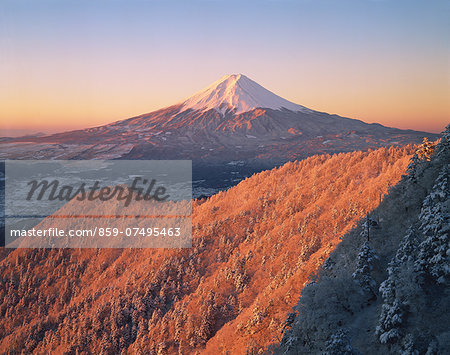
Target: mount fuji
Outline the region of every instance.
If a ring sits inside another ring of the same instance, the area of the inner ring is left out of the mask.
[[[229,168],[227,186],[244,176],[258,170],[272,167],[290,160],[300,159],[319,153],[335,153],[419,142],[426,136],[433,140],[437,135],[429,133],[391,128],[313,110],[287,100],[273,93],[242,74],[226,75],[203,90],[174,105],[149,113],[97,127],[43,136],[0,139],[1,148],[0,159],[191,159],[198,172],[207,167],[208,173],[201,173],[199,177],[210,176],[212,167],[221,167],[219,171]],[[231,171],[237,174],[230,178]]]
[[[182,103],[181,112],[188,110],[200,111],[204,112],[213,109],[225,115],[228,110],[232,111],[235,115],[253,110],[257,108],[267,108],[277,110],[284,108],[288,110],[305,112],[312,111],[305,107],[295,104],[276,95],[242,74],[226,75],[205,89],[192,96]]]

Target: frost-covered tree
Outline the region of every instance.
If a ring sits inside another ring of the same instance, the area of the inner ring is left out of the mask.
[[[419,145],[416,152],[419,159],[419,160],[424,161],[430,161],[435,149],[436,143],[432,142],[429,141],[427,137],[424,137],[423,140],[422,144]]]
[[[376,283],[371,274],[375,262],[378,258],[374,250],[367,241],[363,245],[357,257],[357,267],[355,271],[352,275],[353,279],[359,284],[364,291],[369,293],[375,296],[374,288],[376,287]]]
[[[415,276],[411,274],[411,277],[405,277],[405,269],[406,273],[414,271],[412,266],[415,260],[415,255],[418,243],[418,238],[415,231],[410,227],[398,248],[395,255],[389,264],[387,269],[388,275],[387,279],[381,283],[379,290],[385,304],[386,303],[392,304],[396,298],[402,297],[405,300],[405,296],[402,290],[406,283],[410,283],[415,280]]]
[[[410,289],[412,288],[411,283],[415,284],[415,279],[414,275],[408,275],[412,271],[413,273],[414,254],[417,247],[417,236],[415,231],[410,227],[399,246],[395,255],[389,264],[387,269],[388,275],[387,279],[381,283],[379,290],[383,300],[382,310],[380,315],[376,333],[381,343],[396,343],[402,336],[402,329],[403,323],[406,317],[406,310],[409,298],[413,297]]]
[[[417,179],[425,167],[427,162],[430,162],[435,151],[437,147],[436,147],[438,142],[431,142],[425,137],[422,143],[417,148],[415,153],[411,159],[406,171],[408,175],[408,180],[413,182],[417,182]]]
[[[443,132],[442,131],[440,142],[437,144],[436,149],[436,156],[439,158],[444,155],[449,153],[450,145],[450,123],[449,126],[448,124]]]
[[[322,355],[356,355],[360,353],[354,349],[351,344],[350,338],[348,336],[348,330],[340,330],[335,333],[331,335],[329,340],[326,343],[326,347],[325,351]]]
[[[423,206],[419,217],[420,223],[420,229],[426,238],[419,246],[419,251],[415,266],[416,270],[424,277],[428,276],[440,283],[444,283],[450,274],[450,225],[448,211],[450,164],[446,164],[440,173],[430,193],[423,202]]]
[[[323,264],[322,267],[325,270],[332,270],[335,264],[335,263],[332,259],[331,257],[328,257]]]
[[[383,344],[390,343],[394,343],[398,341],[402,336],[402,332],[401,328],[404,320],[404,316],[403,305],[396,298],[392,304],[387,303],[383,303],[382,307],[382,311],[379,320],[379,324],[376,329],[376,333],[379,337],[380,342]]]
[[[414,260],[414,253],[417,248],[418,238],[415,230],[411,226],[407,231],[405,236],[401,242],[396,252],[394,259],[392,260],[388,269],[388,275],[390,276],[394,273],[394,269],[401,265]]]
[[[407,175],[407,179],[412,182],[417,182],[417,177],[418,173],[417,173],[420,162],[420,160],[418,157],[417,153],[416,152],[410,160],[410,162],[406,170]]]
[[[401,354],[399,355],[419,355],[419,351],[415,349],[414,342],[414,336],[413,338],[412,334],[407,334],[404,339],[403,342],[402,347],[399,353]]]

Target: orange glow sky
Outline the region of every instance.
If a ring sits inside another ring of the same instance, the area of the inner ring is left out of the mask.
[[[179,102],[226,74],[242,73],[284,98],[312,109],[396,127],[439,132],[450,122],[450,87],[449,6],[447,1],[330,1],[188,1],[183,2],[133,1],[11,1],[0,3],[0,136],[41,131],[50,132],[95,126],[130,117]]]

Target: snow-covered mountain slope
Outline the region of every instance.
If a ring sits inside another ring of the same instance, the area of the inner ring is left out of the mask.
[[[156,111],[97,127],[61,133],[43,137],[26,137],[0,140],[1,148],[0,159],[109,159],[114,158],[137,159],[188,159],[203,163],[223,165],[233,161],[251,162],[252,166],[271,168],[275,165],[321,153],[345,152],[394,145],[402,145],[421,142],[425,136],[432,140],[438,136],[429,133],[397,129],[312,110],[279,97],[242,74],[225,76],[204,90],[177,104]]]
[[[362,220],[356,228],[345,236],[340,244],[323,265],[322,269],[302,291],[302,295],[297,305],[286,321],[286,331],[280,345],[274,350],[275,354],[422,354],[448,354],[450,347],[450,323],[448,319],[450,310],[450,127],[449,125],[435,148],[433,143],[425,142],[419,147],[408,168],[408,173],[389,193],[367,219]]]
[[[259,108],[269,108],[275,110],[279,110],[283,108],[293,111],[311,112],[306,107],[293,103],[276,95],[242,74],[233,74],[231,75],[226,75],[221,78],[208,87],[190,97],[182,103],[181,112],[191,109],[195,111],[207,111],[213,109],[223,114],[228,110],[233,111],[234,115],[250,111]]]
[[[339,242],[341,236],[353,225],[362,211],[373,210],[379,200],[366,198],[386,191],[389,185],[399,180],[413,151],[410,147],[398,147],[328,156],[316,156],[252,176],[240,184],[206,200],[192,202],[193,247],[178,249],[149,248],[137,249],[0,249],[0,303],[0,354],[151,354],[172,355],[261,354],[269,343],[279,336],[284,316],[295,303],[303,284]],[[43,223],[60,228],[88,228],[98,220],[49,219]],[[101,208],[104,215],[117,213],[117,206],[111,201]],[[98,213],[98,205],[87,203],[83,214]],[[126,221],[117,221],[119,228]]]

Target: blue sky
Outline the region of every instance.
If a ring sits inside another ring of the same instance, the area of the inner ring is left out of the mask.
[[[316,109],[394,126],[440,131],[448,120],[450,111],[448,96],[450,92],[449,55],[450,1],[338,1],[307,0],[303,1],[166,1],[24,0],[0,1],[0,78],[0,95],[3,99],[0,114],[4,129],[25,126],[52,129],[100,124],[150,111],[177,102],[226,74],[242,73],[289,100]]]

